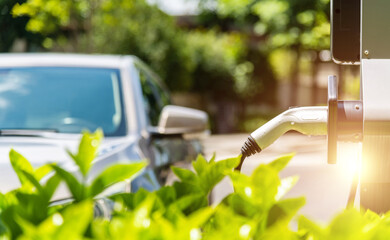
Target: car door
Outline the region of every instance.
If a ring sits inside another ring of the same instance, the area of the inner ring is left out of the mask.
[[[198,140],[186,140],[180,135],[166,135],[150,133],[145,151],[149,152],[144,154],[150,158],[158,176],[161,184],[165,184],[166,178],[169,172],[169,166],[174,163],[186,160],[193,160],[202,149]],[[147,118],[147,125],[152,128],[157,127],[161,112],[165,106],[171,103],[168,92],[161,82],[157,75],[152,72],[147,66],[140,62],[136,62],[135,66],[139,73],[139,78],[141,83],[143,98],[143,103]]]

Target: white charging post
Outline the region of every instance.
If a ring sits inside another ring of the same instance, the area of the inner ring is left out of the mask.
[[[364,120],[363,137],[362,171],[360,193],[360,202],[363,207],[370,209],[376,212],[386,212],[390,210],[390,13],[390,1],[376,0],[362,0],[361,7],[361,47],[360,51],[361,59],[361,96],[363,103],[363,122]]]
[[[350,135],[350,141],[355,133],[355,139],[362,142],[362,161],[360,181],[360,205],[364,208],[380,213],[390,211],[390,13],[390,1],[378,0],[332,0],[331,5],[332,33],[332,54],[335,62],[341,64],[360,64],[361,76],[360,100],[350,103],[346,112],[354,112],[346,123],[341,125],[340,108],[341,101],[337,101],[337,90],[331,90],[337,87],[337,82],[331,76],[329,80],[328,121],[328,162],[336,161],[337,143],[340,139],[341,131]],[[360,133],[357,132],[360,127]]]

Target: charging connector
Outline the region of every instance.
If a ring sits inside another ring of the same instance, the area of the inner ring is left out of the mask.
[[[288,131],[293,130],[300,132],[307,135],[327,135],[327,121],[328,107],[324,106],[325,107],[302,107],[292,108],[282,113],[251,133],[241,149],[241,154],[243,155],[242,162],[244,158],[260,152],[271,144],[282,135]]]

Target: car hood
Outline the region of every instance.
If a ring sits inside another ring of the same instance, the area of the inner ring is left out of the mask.
[[[34,169],[47,163],[56,163],[70,171],[75,171],[76,167],[68,154],[67,153],[66,149],[76,154],[81,136],[76,137],[71,137],[64,139],[43,138],[37,137],[0,137],[0,192],[4,193],[19,187],[20,184],[18,179],[10,164],[9,155],[10,150],[13,149],[24,156],[32,165]],[[100,146],[99,151],[98,158],[104,157],[118,151],[124,147],[135,144],[136,138],[134,137],[119,137],[117,138],[105,138]]]

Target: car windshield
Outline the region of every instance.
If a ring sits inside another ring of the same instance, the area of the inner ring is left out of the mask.
[[[119,73],[118,69],[87,68],[75,67],[19,67],[17,68],[0,68],[0,129],[49,130],[64,133],[79,133],[85,129],[92,131],[100,127],[106,136],[119,136],[125,134],[125,125]]]

